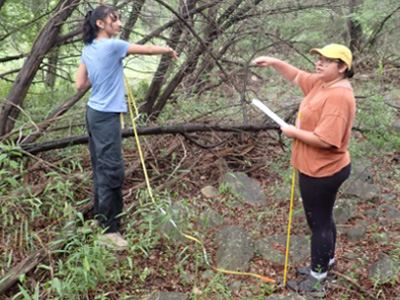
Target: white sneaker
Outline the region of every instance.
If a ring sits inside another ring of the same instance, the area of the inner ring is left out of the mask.
[[[107,247],[113,250],[124,250],[127,248],[128,244],[127,240],[125,240],[119,232],[115,232],[113,233],[99,234],[97,237],[98,241],[99,239],[99,244]]]
[[[98,226],[99,228],[98,220],[94,219],[89,220],[87,222],[87,226],[88,228],[93,230],[97,229]]]

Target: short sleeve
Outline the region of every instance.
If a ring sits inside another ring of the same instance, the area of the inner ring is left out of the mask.
[[[344,96],[343,93],[336,93],[329,97],[326,102],[323,108],[320,120],[315,129],[314,133],[324,141],[333,146],[341,149],[344,136],[345,136],[348,129],[348,125],[350,113],[351,108],[349,103]]]
[[[319,80],[317,76],[315,74],[307,73],[309,72],[300,71],[297,76],[296,79],[295,83],[301,88],[305,96],[306,95],[312,90],[312,89]]]
[[[341,148],[342,146],[343,136],[344,138],[347,128],[347,121],[340,115],[332,114],[325,116],[318,126],[314,132],[320,139],[329,144],[337,148]]]
[[[86,59],[87,46],[85,46],[82,51],[81,60],[80,62],[86,65],[87,64]]]
[[[122,58],[126,57],[126,55],[130,45],[130,43],[123,40],[117,39],[113,39],[113,44],[112,42],[113,48],[113,52],[114,50],[117,56],[118,57],[122,59]]]

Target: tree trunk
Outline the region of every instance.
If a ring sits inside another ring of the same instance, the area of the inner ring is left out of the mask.
[[[187,55],[190,56],[171,81],[157,100],[156,104],[151,112],[153,117],[157,117],[166,104],[168,99],[187,74],[191,74],[195,69],[200,56],[207,52],[208,54],[213,52],[211,46],[218,37],[221,34],[238,21],[245,17],[244,16],[253,6],[258,4],[261,0],[256,1],[255,4],[245,6],[241,9],[238,10],[238,5],[245,0],[236,0],[236,2],[227,9],[217,21],[213,20],[209,20],[204,31],[206,35],[203,41],[198,43],[198,45],[192,53]]]
[[[214,60],[208,55],[205,55],[202,60],[202,62],[200,66],[197,70],[193,77],[188,80],[188,84],[185,84],[188,86],[187,91],[187,96],[188,98],[193,91],[198,92],[206,83],[206,81],[200,81],[202,75],[207,74],[212,71],[216,64]],[[205,18],[205,22],[209,22],[211,20],[215,20],[217,13],[217,8],[213,7],[208,10],[207,18]],[[228,48],[224,47],[217,57],[218,59],[222,57],[225,53]],[[210,35],[209,31],[206,35]],[[210,29],[210,27],[207,28]]]
[[[0,0],[0,11],[1,9],[6,1],[7,0]]]
[[[55,48],[49,53],[48,58],[48,64],[47,68],[46,79],[45,81],[47,86],[51,88],[53,90],[54,87],[57,74],[57,70],[58,54],[59,53],[58,48]]]
[[[348,18],[347,22],[348,30],[348,43],[350,50],[354,53],[352,54],[356,54],[360,51],[361,47],[362,30],[361,25],[357,22],[355,22],[352,18]],[[350,15],[354,14],[358,10],[358,6],[362,5],[364,0],[350,0],[349,7],[349,11]]]
[[[14,107],[17,106],[21,106],[31,84],[45,56],[52,48],[56,42],[63,22],[69,17],[80,2],[79,0],[60,0],[53,16],[44,26],[38,36],[26,61],[14,82],[5,104],[2,109],[0,121],[0,137],[12,130],[16,119],[17,119],[20,111]]]
[[[130,14],[128,20],[124,26],[123,30],[120,36],[120,39],[128,41],[133,28],[139,16],[145,0],[136,0],[132,2],[132,9]]]
[[[170,57],[166,56],[162,56],[160,63],[150,86],[146,95],[144,102],[143,112],[150,116],[154,109],[154,105],[157,98],[164,83],[168,69],[170,68],[172,61]],[[169,46],[175,49],[178,44],[183,32],[183,24],[178,23],[173,26],[172,33],[170,37]],[[190,11],[194,8],[195,4],[195,0],[190,0],[186,8],[183,8],[182,0],[180,5],[182,16],[185,11]],[[188,14],[183,18],[187,19],[190,18],[190,14]]]
[[[175,75],[171,82],[167,86],[162,94],[158,97],[157,102],[154,106],[150,113],[151,113],[152,118],[157,118],[161,111],[164,107],[166,105],[167,101],[186,75],[192,73],[195,69],[199,58],[205,50],[202,45],[199,45],[196,50],[192,53],[185,63]]]

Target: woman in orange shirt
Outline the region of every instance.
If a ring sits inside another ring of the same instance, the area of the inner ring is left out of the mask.
[[[348,80],[354,75],[352,68],[352,53],[346,46],[335,44],[330,44],[321,49],[312,49],[310,53],[319,55],[315,63],[316,73],[308,73],[278,59],[270,57],[259,57],[254,60],[255,65],[266,67],[271,65],[284,77],[299,86],[302,90],[305,96],[300,105],[296,126],[290,125],[281,128],[284,135],[297,141],[293,144],[291,162],[293,166],[299,173],[299,185],[304,209],[306,214],[307,222],[312,232],[311,241],[311,266],[298,268],[297,273],[304,276],[298,281],[288,281],[288,287],[301,294],[309,294],[313,296],[325,296],[324,283],[329,271],[333,267],[335,260],[336,228],[333,218],[333,209],[339,187],[350,176],[351,166],[348,148],[352,125],[355,114],[355,100],[352,87]]]

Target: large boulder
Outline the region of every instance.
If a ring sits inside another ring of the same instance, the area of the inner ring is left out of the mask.
[[[197,223],[197,226],[204,228],[214,228],[222,225],[223,223],[223,217],[217,212],[210,208],[205,211],[201,213],[199,219]]]
[[[225,185],[229,187],[232,194],[238,196],[243,202],[248,203],[254,205],[264,205],[267,203],[267,199],[262,188],[260,184],[254,180],[248,177],[245,173],[237,172],[228,172],[223,174],[219,180],[220,186]]]
[[[222,268],[227,270],[238,271],[247,271],[249,267],[249,261],[253,258],[254,252],[254,245],[251,237],[243,228],[236,226],[227,226],[220,230],[216,235],[215,239],[219,246],[216,255],[217,264],[218,268]]]
[[[351,219],[356,217],[358,213],[357,205],[357,200],[355,199],[345,198],[341,198],[336,201],[333,212],[334,214],[334,219],[336,224],[345,224]]]
[[[378,261],[370,266],[369,271],[369,278],[372,280],[378,280],[382,283],[385,283],[394,280],[396,280],[400,274],[400,264],[394,260],[389,256],[385,254],[380,254],[379,257],[379,261]]]
[[[287,236],[283,235],[277,235],[271,236],[255,241],[255,246],[258,253],[266,260],[284,266],[286,253]],[[310,242],[308,238],[304,236],[290,236],[289,255],[289,259],[291,264],[298,264],[304,261],[308,256],[310,252]]]

